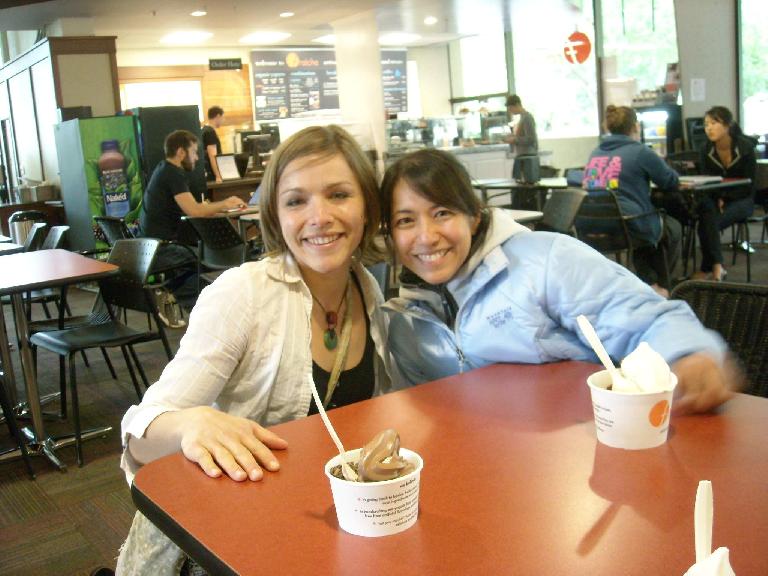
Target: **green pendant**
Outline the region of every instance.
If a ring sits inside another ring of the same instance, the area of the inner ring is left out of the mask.
[[[329,329],[324,332],[324,344],[327,350],[333,350],[337,347],[338,339],[336,331],[332,329]]]

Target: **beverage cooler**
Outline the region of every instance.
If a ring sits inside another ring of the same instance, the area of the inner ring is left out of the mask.
[[[92,217],[105,215],[124,218],[129,227],[134,226],[138,218],[143,192],[134,121],[132,117],[118,116],[67,120],[54,126],[54,130],[58,159],[62,194],[69,230],[69,243],[73,250],[91,250],[106,244],[97,240],[97,227]]]
[[[672,153],[683,151],[683,127],[681,106],[676,104],[659,104],[650,106],[635,108],[641,128],[641,140],[663,158]]]

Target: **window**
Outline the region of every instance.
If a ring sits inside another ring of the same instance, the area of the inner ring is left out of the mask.
[[[539,138],[562,138],[598,135],[597,89],[594,44],[594,21],[591,2],[574,0],[522,0],[512,4],[512,34],[514,61],[515,92],[520,96],[524,107],[531,112],[536,120]],[[569,47],[579,50],[578,58],[573,51]],[[587,40],[578,33],[584,34]]]
[[[507,75],[505,51],[505,40],[503,31],[499,31],[481,35],[463,38],[450,44],[451,88],[453,98],[507,92]]]
[[[676,27],[673,0],[601,0],[603,55],[610,65],[603,75],[608,79],[635,79],[636,83],[635,88],[637,93],[646,90],[654,90],[665,84],[667,64],[678,62]]]
[[[200,80],[182,80],[178,81],[161,81],[131,82],[125,83],[120,86],[121,105],[124,110],[140,107],[171,106],[184,105],[197,105],[200,112],[200,121],[203,121],[202,89]]]
[[[768,50],[768,37],[765,33],[765,24],[768,20],[768,3],[764,0],[741,0],[740,9],[741,55],[741,66],[740,75],[742,104],[742,127],[746,134],[768,135],[768,59],[764,56]]]

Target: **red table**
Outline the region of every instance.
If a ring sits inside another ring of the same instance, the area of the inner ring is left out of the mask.
[[[648,451],[622,451],[596,443],[586,376],[598,367],[587,363],[569,362],[539,366],[496,365],[331,411],[330,416],[347,448],[358,446],[389,425],[400,431],[403,445],[423,455],[419,520],[413,528],[394,536],[372,539],[353,536],[339,530],[323,465],[335,450],[317,415],[272,428],[291,444],[287,451],[277,453],[282,469],[259,482],[237,483],[226,478],[210,479],[179,453],[148,464],[140,470],[131,489],[137,507],[212,573],[219,574],[511,574],[544,576],[581,575],[682,575],[694,561],[693,508],[698,481],[707,478],[713,482],[715,513],[713,545],[730,547],[733,567],[739,576],[768,574],[768,442],[768,400],[739,394],[716,414],[672,418],[668,444]]]
[[[54,249],[8,255],[0,258],[0,295],[11,294],[17,331],[20,341],[20,352],[26,390],[26,400],[32,417],[33,429],[24,429],[29,441],[31,455],[44,455],[61,470],[67,468],[56,458],[55,448],[75,443],[73,437],[56,439],[46,436],[34,363],[28,339],[28,329],[22,293],[49,287],[65,287],[73,283],[89,281],[117,273],[119,267],[61,249]],[[2,307],[0,305],[0,356],[11,396],[15,396],[15,382]],[[16,457],[21,454],[17,449],[3,454],[3,458]],[[92,436],[84,432],[84,440]],[[100,429],[97,433],[103,433],[107,429]]]

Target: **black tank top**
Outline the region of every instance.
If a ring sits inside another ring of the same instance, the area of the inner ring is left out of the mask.
[[[370,332],[370,321],[367,313],[364,313],[366,324],[366,341],[363,355],[359,363],[354,367],[341,371],[337,385],[326,409],[331,409],[371,398],[375,388],[374,363],[375,347]],[[324,370],[313,361],[313,378],[320,397],[323,401],[327,392],[330,373]],[[358,278],[353,274],[354,284],[361,296],[365,309],[365,302]],[[313,398],[307,415],[317,414],[318,410]]]

